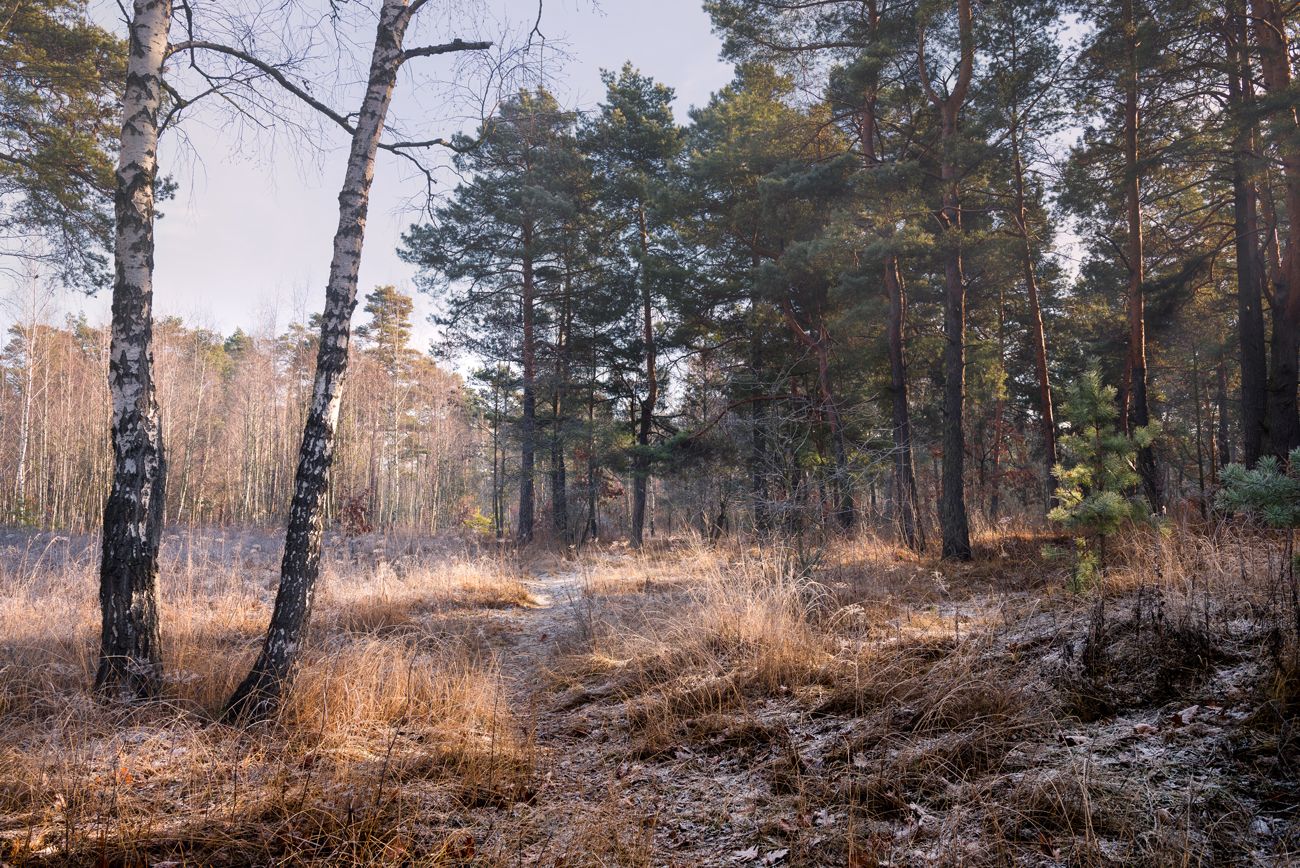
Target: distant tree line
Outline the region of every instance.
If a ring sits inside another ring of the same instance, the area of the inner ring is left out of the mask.
[[[162,521],[170,525],[278,523],[284,519],[318,335],[310,323],[293,323],[280,333],[241,328],[226,336],[168,316],[155,325],[159,412],[169,436],[169,484]],[[483,472],[485,437],[464,382],[409,345],[410,300],[390,287],[379,287],[365,298],[366,318],[357,329],[359,347],[341,404],[337,461],[326,511],[330,523],[339,520],[343,503],[354,503],[365,524],[430,532],[462,531],[488,495]],[[94,530],[98,525],[112,470],[106,438],[110,410],[107,388],[108,332],[80,317],[59,324],[27,323],[12,326],[0,355],[0,511],[7,523],[74,531]]]

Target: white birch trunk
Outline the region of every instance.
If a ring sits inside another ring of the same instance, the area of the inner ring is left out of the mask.
[[[164,497],[165,467],[161,427],[152,370],[152,308],[154,194],[159,111],[162,98],[162,74],[172,13],[172,0],[135,0],[130,30],[128,67],[123,99],[123,122],[115,191],[116,236],[109,375],[112,410],[111,435],[114,463],[113,481],[104,511],[100,598],[102,614],[101,652],[95,688],[138,698],[155,693],[161,678],[157,605],[157,557]]]
[[[403,39],[410,18],[406,0],[383,0],[365,96],[356,122],[339,203],[339,221],[335,235],[312,395],[300,450],[282,564],[282,574],[270,624],[260,656],[227,705],[226,716],[231,719],[263,717],[277,704],[281,687],[291,674],[305,638],[320,565],[323,512],[338,423],[341,383],[347,367],[351,317],[356,303],[357,279],[376,155],[403,55]]]

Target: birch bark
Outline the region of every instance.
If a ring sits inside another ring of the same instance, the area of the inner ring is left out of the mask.
[[[114,462],[113,482],[104,509],[100,580],[101,646],[95,688],[100,691],[138,698],[154,695],[161,681],[161,665],[157,597],[158,559],[166,470],[161,427],[153,377],[152,312],[154,241],[153,229],[158,118],[162,97],[162,74],[172,13],[172,0],[135,0],[130,28],[127,75],[123,98],[123,122],[115,189],[115,276],[112,299],[109,386],[112,405],[111,439]]]
[[[356,305],[357,281],[375,162],[399,69],[411,57],[482,48],[487,44],[457,41],[443,46],[404,50],[403,43],[411,18],[425,0],[382,0],[366,91],[354,126],[344,180],[339,197],[339,219],[334,240],[312,393],[300,448],[281,569],[281,579],[271,619],[259,658],[226,705],[226,719],[254,719],[270,713],[277,706],[284,684],[290,679],[305,640],[321,559],[323,513],[338,424],[342,381],[347,368],[352,314]]]

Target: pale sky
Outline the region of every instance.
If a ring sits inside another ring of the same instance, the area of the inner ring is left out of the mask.
[[[343,130],[324,129],[333,146],[326,154],[301,158],[283,137],[261,147],[242,142],[199,114],[185,127],[188,145],[172,134],[160,146],[160,169],[180,183],[177,198],[160,206],[165,215],[157,224],[155,299],[157,316],[172,314],[227,333],[237,326],[256,328],[274,318],[276,326],[321,308],[347,142]],[[645,73],[676,89],[678,122],[685,123],[689,106],[702,104],[731,78],[731,67],[718,59],[720,44],[697,0],[599,0],[546,0],[540,29],[550,42],[566,42],[569,61],[545,63],[549,84],[567,106],[578,108],[592,107],[603,94],[599,70],[616,69],[629,59]],[[360,277],[360,293],[389,282],[411,293],[413,269],[395,256],[400,234],[415,217],[408,200],[421,184],[395,157],[381,152],[375,178]],[[500,18],[519,20],[536,14],[536,0],[486,0]],[[93,322],[107,319],[108,291],[95,298],[66,296],[64,307],[85,310]],[[461,123],[439,125],[434,117],[420,131],[443,136],[458,131]],[[423,321],[430,304],[417,293],[417,314]],[[425,324],[416,333],[423,344],[434,332]],[[403,93],[398,89],[393,112],[401,115]]]

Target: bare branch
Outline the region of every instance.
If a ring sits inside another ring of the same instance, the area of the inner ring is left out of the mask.
[[[457,37],[449,43],[414,48],[405,50],[402,55],[403,61],[422,56],[431,56],[457,52],[486,50],[494,44],[490,41],[479,41],[467,42]]]

